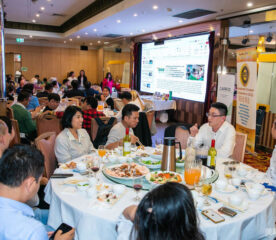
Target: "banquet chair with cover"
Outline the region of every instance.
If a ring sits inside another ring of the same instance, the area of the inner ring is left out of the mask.
[[[182,126],[178,126],[177,128],[176,126],[175,133],[175,137],[177,142],[180,142],[182,149],[186,149],[187,148],[187,144],[189,136],[189,132],[187,128]],[[176,145],[177,147],[179,146],[177,145]]]
[[[62,128],[61,124],[61,120],[59,119],[54,115],[46,115],[42,117],[44,118],[39,119],[39,118],[36,119],[37,131],[37,135],[39,136],[44,133],[47,132],[54,132],[58,135],[61,132]]]
[[[16,144],[20,144],[21,140],[20,142],[20,133],[18,124],[17,120],[13,119],[11,119],[12,124],[15,134],[15,135],[9,146],[11,147]]]
[[[75,98],[63,98],[61,101],[66,103],[68,105],[66,106],[72,105],[79,106],[79,99],[78,99],[74,97]]]
[[[99,145],[104,145],[106,144],[108,135],[112,127],[117,123],[117,119],[113,117],[102,117],[98,118],[92,118],[91,121],[91,139],[95,148],[98,148]]]
[[[247,138],[247,134],[242,133],[238,132],[236,132],[236,136],[235,145],[232,156],[233,159],[238,161],[243,162],[244,160],[245,151]]]
[[[81,106],[81,103],[83,99],[84,101],[85,97],[81,96],[74,96],[73,99],[78,99],[78,106]],[[72,99],[71,97],[70,99]]]
[[[49,179],[54,172],[57,166],[57,162],[56,157],[54,152],[54,148],[56,136],[56,133],[54,132],[46,132],[48,133],[44,133],[35,139],[35,144],[37,148],[41,151],[44,157],[44,165],[45,169],[44,172],[44,176]]]
[[[14,119],[14,114],[12,108],[8,107],[6,107],[6,114],[9,119]]]

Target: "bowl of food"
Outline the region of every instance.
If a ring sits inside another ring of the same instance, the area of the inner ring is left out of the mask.
[[[80,183],[76,184],[77,189],[80,191],[85,191],[90,187],[89,182],[78,182]]]
[[[146,166],[151,169],[159,169],[161,166],[161,162],[160,160],[149,157],[142,157],[139,161],[141,164],[142,165]]]
[[[175,182],[179,183],[182,182],[182,178],[181,175],[175,172],[167,171],[157,171],[155,172],[151,172],[146,175],[146,180],[151,183],[154,184],[163,184],[167,182]]]

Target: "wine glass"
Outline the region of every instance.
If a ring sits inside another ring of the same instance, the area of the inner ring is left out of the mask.
[[[203,194],[205,199],[204,201],[204,205],[206,206],[210,206],[210,204],[208,200],[207,201],[207,196],[209,196],[211,194],[212,190],[212,185],[210,183],[206,182],[205,181],[202,185],[201,190],[202,194]]]
[[[156,138],[155,142],[155,146],[157,149],[161,149],[162,145],[162,139]]]
[[[98,154],[101,158],[103,161],[103,158],[106,154],[107,150],[106,152],[106,149],[104,145],[99,145],[98,150]]]
[[[97,174],[100,169],[100,161],[98,157],[95,157],[92,161],[90,166],[92,167],[90,168],[94,174],[95,179],[96,177],[97,182],[99,182],[99,180],[97,176]]]
[[[143,179],[141,178],[134,178],[133,181],[133,187],[136,193],[136,195],[134,199],[134,200],[138,202],[139,201],[142,199],[139,197],[139,191],[142,189],[143,185],[143,181],[142,183]]]

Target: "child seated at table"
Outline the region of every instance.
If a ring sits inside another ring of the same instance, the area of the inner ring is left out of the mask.
[[[274,150],[272,154],[272,156],[270,160],[270,166],[267,171],[267,174],[270,179],[272,184],[275,186],[276,186],[276,146],[275,144]],[[272,129],[271,131],[273,140],[274,139],[276,139],[276,118],[273,123]]]

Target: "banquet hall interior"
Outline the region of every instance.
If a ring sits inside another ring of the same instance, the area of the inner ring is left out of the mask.
[[[241,240],[276,239],[275,217],[276,165],[276,0],[219,1],[215,0],[185,0],[0,0],[1,45],[0,106],[0,214],[0,239],[73,239],[80,240],[97,239],[109,240],[138,239],[234,239]],[[34,162],[35,157],[42,161]]]

